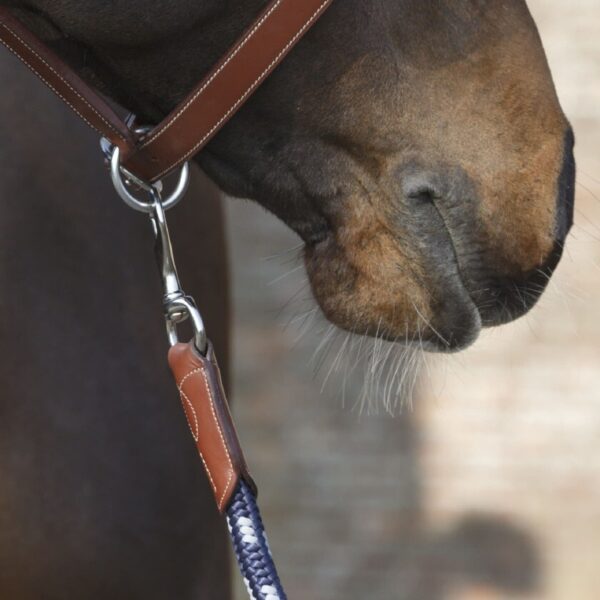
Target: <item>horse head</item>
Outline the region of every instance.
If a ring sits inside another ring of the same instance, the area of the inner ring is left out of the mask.
[[[572,221],[574,177],[573,134],[560,106],[537,29],[524,0],[335,0],[330,9],[261,88],[197,158],[204,170],[227,193],[256,200],[287,223],[303,240],[306,267],[315,297],[326,316],[341,328],[394,340],[421,339],[430,350],[453,351],[469,345],[484,327],[506,323],[524,314],[537,302],[558,262]],[[19,15],[97,86],[150,121],[158,121],[185,95],[242,31],[265,2],[261,0],[185,0],[175,3],[135,0],[98,3],[91,0],[30,0]]]

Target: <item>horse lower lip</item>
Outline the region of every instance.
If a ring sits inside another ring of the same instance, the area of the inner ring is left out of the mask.
[[[454,353],[465,349],[473,343],[479,336],[482,326],[481,318],[477,310],[473,309],[473,322],[467,325],[461,324],[456,324],[446,332],[441,332],[441,337],[437,336],[437,343],[434,352],[445,353]]]
[[[436,329],[432,331],[430,338],[436,347],[434,351],[441,353],[453,353],[461,351],[471,345],[478,337],[483,326],[482,316],[478,306],[474,301],[459,272],[444,292],[446,299],[443,307],[437,318]]]

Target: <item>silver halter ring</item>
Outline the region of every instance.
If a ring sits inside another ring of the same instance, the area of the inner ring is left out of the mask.
[[[152,198],[152,192],[155,191],[160,195],[163,186],[161,181],[156,182],[151,184],[140,179],[131,173],[120,164],[120,151],[119,147],[115,145],[112,149],[110,160],[110,169],[111,179],[118,194],[128,206],[137,211],[145,213],[152,213],[154,209],[154,201]],[[184,196],[189,184],[190,176],[189,164],[186,162],[181,166],[178,183],[175,188],[167,198],[161,199],[161,203],[164,210],[167,210],[175,206]],[[131,185],[136,186],[151,196],[149,200],[140,200],[130,191]]]

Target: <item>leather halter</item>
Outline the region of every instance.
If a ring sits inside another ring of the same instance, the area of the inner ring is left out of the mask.
[[[238,110],[324,12],[333,0],[271,0],[254,22],[212,69],[209,73],[163,121],[142,137],[138,136],[112,109],[105,100],[86,83],[4,7],[0,7],[0,41],[19,58],[82,119],[120,149],[122,166],[142,180],[153,183],[198,153]]]

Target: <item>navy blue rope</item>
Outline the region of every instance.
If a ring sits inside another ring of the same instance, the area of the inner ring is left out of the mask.
[[[252,600],[287,600],[287,596],[282,588],[270,550],[259,509],[254,495],[247,484],[242,480],[239,484],[234,494],[227,510],[227,518],[234,549],[239,566]]]

